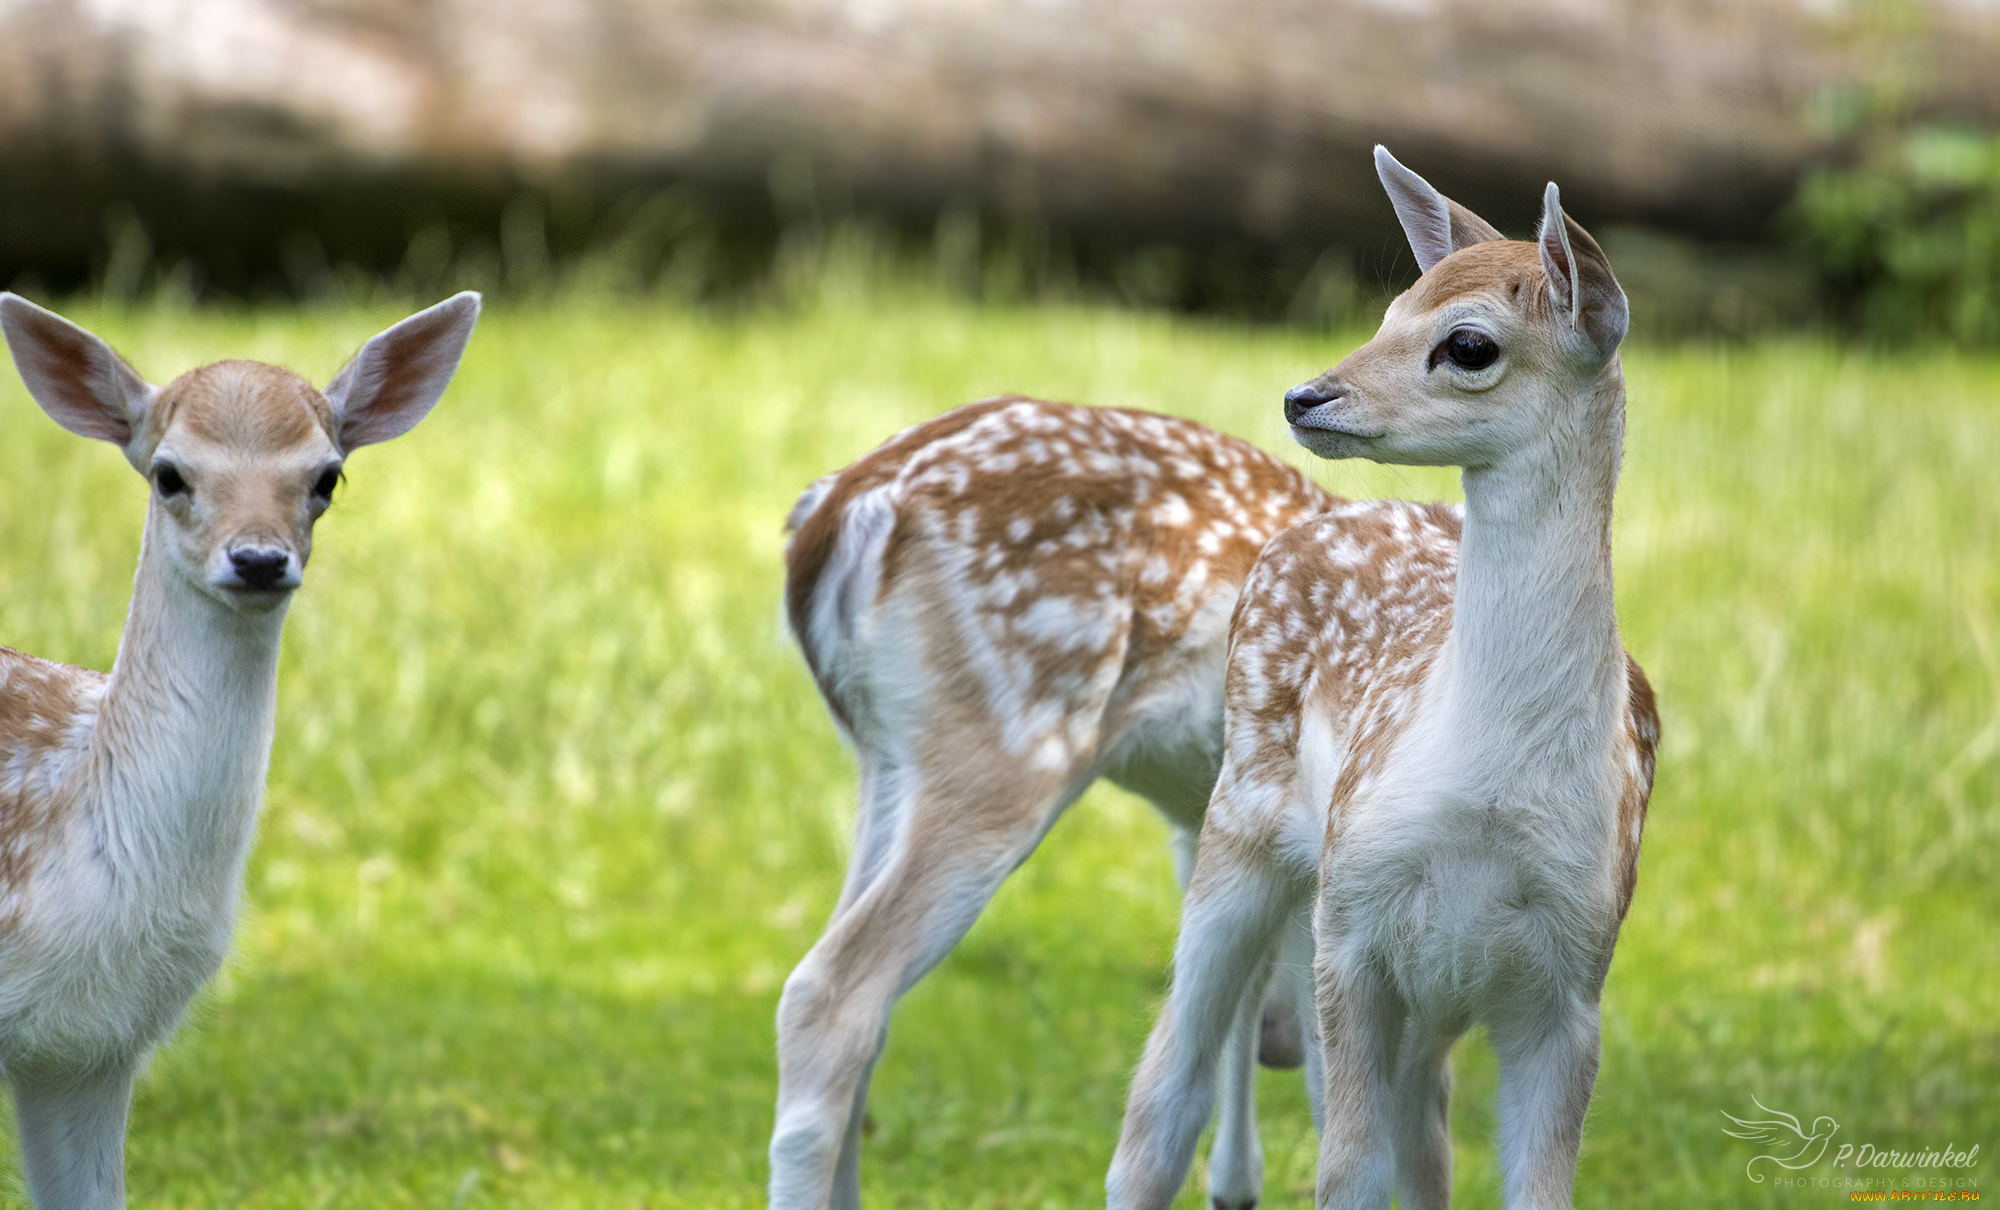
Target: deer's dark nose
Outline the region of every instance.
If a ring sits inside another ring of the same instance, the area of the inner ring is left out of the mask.
[[[238,578],[245,586],[255,589],[268,589],[277,585],[284,579],[289,568],[289,552],[278,548],[257,546],[233,548],[229,553],[230,562]]]
[[[1296,386],[1287,392],[1284,398],[1284,414],[1288,423],[1295,423],[1308,411],[1339,397],[1340,391],[1321,385],[1317,380]]]

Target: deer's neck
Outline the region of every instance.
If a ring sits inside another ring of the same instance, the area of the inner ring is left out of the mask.
[[[276,674],[285,604],[261,614],[240,613],[208,596],[166,566],[149,522],[128,619],[100,708],[89,764],[94,821],[106,859],[135,892],[169,883],[201,899],[220,895],[232,904],[261,803],[275,718]]]
[[[1617,359],[1576,397],[1555,401],[1550,414],[1560,418],[1537,444],[1491,466],[1467,469],[1463,477],[1466,507],[1451,634],[1441,658],[1443,703],[1454,734],[1468,739],[1482,768],[1527,768],[1544,777],[1590,768],[1614,726],[1625,674],[1615,614],[1610,531],[1622,444],[1624,392]]]

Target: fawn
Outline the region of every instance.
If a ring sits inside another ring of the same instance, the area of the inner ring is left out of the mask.
[[[1343,505],[1274,537],[1248,578],[1228,644],[1224,757],[1185,900],[1172,989],[1136,1076],[1107,1185],[1111,1207],[1167,1207],[1181,1183],[1214,1093],[1217,1050],[1289,915],[1312,896],[1323,1123],[1316,1205],[1332,1208],[1445,1207],[1450,1197],[1449,1047],[1475,1021],[1485,1022],[1501,1063],[1500,1148],[1508,1207],[1567,1207],[1598,1057],[1599,997],[1632,890],[1659,729],[1651,688],[1621,644],[1614,609],[1610,530],[1625,418],[1620,349],[1628,304],[1600,247],[1563,212],[1550,183],[1536,241],[1510,242],[1377,148],[1376,165],[1424,273],[1388,310],[1378,334],[1337,366],[1285,396],[1293,436],[1321,457],[1463,467],[1464,508],[1385,501]]]
[[[771,1157],[770,1205],[779,1209],[859,1206],[859,1136],[869,1081],[895,1002],[959,942],[1003,881],[1034,849],[1065,808],[1101,775],[1148,798],[1175,828],[1183,873],[1221,760],[1223,647],[1242,581],[1268,537],[1339,503],[1295,469],[1243,442],[1183,419],[1006,397],[970,404],[912,428],[807,490],[791,514],[787,590],[789,622],[836,723],[859,757],[857,837],[844,887],[826,931],[786,982],[779,1010],[780,1085]],[[1231,1039],[1229,1087],[1211,1171],[1219,1206],[1254,1205],[1261,1173],[1252,1102],[1259,1025],[1252,1003]]]
[[[322,393],[291,370],[242,359],[200,366],[161,388],[147,383],[97,336],[13,294],[0,294],[0,327],[31,396],[71,433],[115,442],[152,487],[132,601],[112,672],[106,675],[0,649],[0,1068],[14,1095],[30,1189],[40,1210],[116,1207],[124,1205],[124,1140],[134,1074],[224,957],[260,807],[273,734],[281,624],[309,557],[314,523],[329,505],[350,451],[406,433],[428,413],[451,380],[478,316],[480,296],[465,292],[373,336]]]

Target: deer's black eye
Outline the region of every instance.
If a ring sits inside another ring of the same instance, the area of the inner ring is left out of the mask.
[[[327,469],[320,474],[313,487],[313,494],[323,500],[330,501],[339,483],[341,472],[339,466],[334,466]]]
[[[188,492],[188,486],[182,475],[171,464],[159,463],[153,469],[153,479],[157,489],[162,497],[172,497]]]
[[[1441,355],[1460,368],[1468,370],[1481,370],[1493,364],[1499,358],[1500,350],[1496,342],[1486,334],[1470,328],[1460,328],[1451,332],[1433,353],[1431,361],[1434,366]]]

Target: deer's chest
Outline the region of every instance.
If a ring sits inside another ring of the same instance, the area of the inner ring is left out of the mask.
[[[1601,815],[1587,790],[1564,779],[1525,777],[1517,784],[1454,781],[1443,767],[1410,773],[1374,794],[1358,799],[1327,853],[1322,880],[1330,921],[1347,942],[1390,971],[1408,1003],[1434,1005],[1447,1014],[1482,1015],[1498,1003],[1553,987],[1578,987],[1599,975],[1610,932],[1615,931],[1616,909]]]
[[[240,885],[230,869],[198,872],[155,870],[142,861],[115,861],[118,839],[86,826],[68,830],[61,853],[41,869],[28,890],[23,913],[0,951],[0,1056],[127,1057],[144,1051],[172,1028],[190,1000],[226,957]]]

